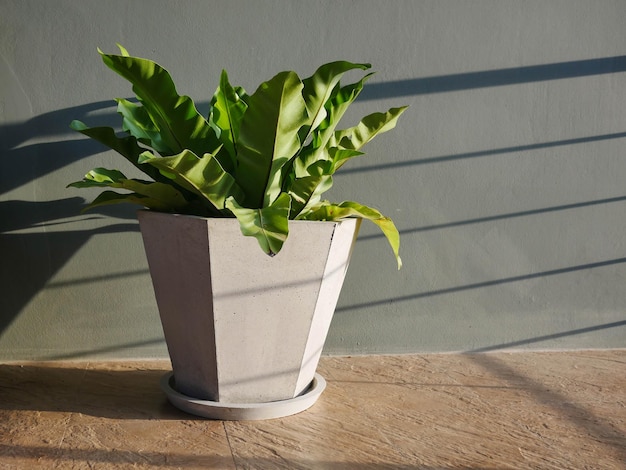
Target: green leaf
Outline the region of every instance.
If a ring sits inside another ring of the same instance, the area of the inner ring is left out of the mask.
[[[192,99],[187,96],[179,96],[168,71],[151,60],[123,55],[104,54],[100,51],[104,64],[133,84],[132,88],[139,100],[143,105],[161,134],[162,140],[162,148],[168,148],[168,155],[178,154],[185,149],[189,149],[198,154],[211,153],[217,150],[220,144],[214,132],[202,115],[198,112]]]
[[[342,87],[337,84],[325,106],[327,113],[326,117],[319,127],[313,134],[313,139],[302,151],[294,163],[297,177],[302,177],[308,174],[308,169],[311,165],[320,160],[329,159],[328,152],[329,143],[334,135],[337,126],[350,105],[358,96],[362,90],[367,79],[373,74],[369,73],[357,82]]]
[[[329,174],[333,174],[348,160],[352,158],[364,155],[364,153],[357,150],[347,149],[341,149],[334,147],[329,149],[329,154],[331,162]]]
[[[232,196],[238,200],[243,199],[243,193],[232,176],[224,170],[218,160],[212,155],[207,153],[200,158],[189,150],[185,150],[179,154],[169,157],[157,157],[146,151],[141,155],[141,162],[152,166],[170,174],[174,181],[182,187],[199,195],[217,210],[223,211],[226,199]]]
[[[187,205],[187,202],[179,191],[170,185],[156,182],[143,182],[132,179],[123,182],[119,187],[129,190],[158,202],[160,205],[159,210],[168,212],[177,211],[183,211]],[[155,208],[153,205],[149,208]]]
[[[288,221],[291,199],[288,194],[282,193],[270,206],[258,209],[251,209],[243,207],[237,203],[235,199],[231,197],[227,199],[226,206],[236,217],[239,221],[242,233],[247,236],[255,237],[263,250],[268,255],[273,256],[280,251],[288,235]]]
[[[124,99],[116,99],[118,104],[117,111],[123,118],[122,129],[135,137],[142,143],[151,147],[159,153],[168,153],[169,149],[164,143],[161,134],[144,107]]]
[[[121,44],[117,43],[116,44],[120,50],[121,55],[125,56],[129,56],[129,54],[128,52]]]
[[[292,201],[289,219],[295,219],[302,210],[306,207],[315,191],[321,184],[325,177],[323,174],[318,176],[309,176],[295,179],[291,184],[288,190],[288,193],[291,197]]]
[[[240,97],[235,89],[229,84],[227,72],[223,70],[221,76],[219,88],[216,91],[211,102],[212,107],[209,122],[214,129],[219,129],[218,135],[220,140],[229,154],[231,161],[229,166],[234,169],[234,164],[237,153],[236,142],[238,138],[241,122],[244,114],[248,106]]]
[[[157,169],[140,165],[139,161],[139,157],[146,149],[138,145],[137,139],[133,136],[118,137],[112,128],[108,127],[98,127],[90,128],[80,121],[74,119],[69,126],[73,129],[101,143],[115,151],[124,157],[134,166],[156,181],[167,182],[167,179],[161,176]]]
[[[369,115],[362,119],[358,125],[348,129],[336,132],[334,138],[339,143],[339,147],[345,149],[356,150],[360,149],[377,135],[388,131],[394,128],[400,115],[407,109],[407,105],[406,107],[392,108],[385,113],[374,113]]]
[[[391,219],[382,215],[378,210],[352,201],[347,201],[340,204],[333,204],[325,201],[311,209],[308,213],[304,214],[300,218],[304,220],[327,220],[331,221],[349,217],[356,217],[369,220],[378,226],[385,236],[397,260],[398,269],[402,268],[402,263],[399,253],[400,240],[398,231]]]
[[[126,176],[121,172],[117,170],[112,170],[104,168],[96,168],[89,171],[85,176],[83,180],[69,184],[68,187],[84,188],[91,187],[108,187],[115,183],[126,179]]]
[[[112,191],[103,191],[96,199],[83,209],[83,212],[90,210],[96,207],[121,203],[132,203],[140,205],[146,208],[158,211],[163,211],[168,208],[160,201],[135,193],[129,193],[123,194]]]
[[[269,206],[281,193],[283,173],[281,168],[300,150],[299,129],[308,122],[306,106],[301,93],[303,86],[295,72],[282,72],[270,80],[260,85],[254,94],[249,97],[248,108],[242,120],[237,145],[239,166],[236,171],[236,180],[245,192],[245,199],[242,203],[245,207],[256,208]]]
[[[311,195],[306,205],[300,212],[302,214],[306,213],[314,206],[320,203],[321,198],[322,194],[331,188],[334,182],[332,176],[326,174],[323,178],[321,182],[315,189]]]
[[[349,70],[357,69],[366,70],[372,67],[370,64],[357,64],[345,61],[337,61],[321,65],[310,78],[302,80],[304,86],[302,94],[305,101],[309,117],[311,121],[308,127],[309,131],[301,138],[304,142],[312,129],[316,129],[327,116],[325,105],[342,76]]]
[[[126,178],[120,171],[97,168],[88,173],[84,179],[70,184],[74,187],[111,187],[128,190],[128,195],[105,190],[90,207],[129,201],[153,209],[216,217],[238,217],[243,233],[255,237],[268,254],[275,254],[280,250],[288,233],[288,218],[316,220],[335,220],[345,217],[367,218],[379,226],[387,238],[400,265],[398,232],[392,221],[374,209],[352,202],[336,204],[321,200],[321,195],[332,186],[334,173],[349,159],[362,155],[360,149],[377,135],[393,128],[405,108],[393,108],[385,113],[374,113],[362,119],[358,125],[344,130],[337,130],[338,124],[352,102],[357,98],[370,74],[347,86],[341,86],[340,81],[345,73],[357,69],[368,70],[371,65],[339,61],[321,65],[312,76],[301,81],[295,72],[282,72],[260,85],[253,95],[248,95],[243,88],[231,86],[226,71],[222,71],[219,86],[211,100],[208,118],[199,114],[192,98],[179,95],[168,71],[153,61],[132,56],[119,44],[120,55],[100,53],[105,64],[130,82],[139,102],[117,99],[123,130],[131,135],[118,137],[110,127],[89,128],[80,121],[73,121],[70,127],[112,148],[155,181],[150,182]]]
[[[150,208],[158,208],[159,210],[170,211],[183,210],[188,204],[182,194],[171,185],[157,182],[147,182],[134,179],[128,179],[124,174],[117,170],[111,170],[104,168],[95,168],[86,174],[83,180],[70,184],[69,186],[80,188],[91,187],[110,187],[129,190],[135,192],[134,198],[143,197],[142,204]],[[115,203],[120,202],[125,198],[119,197],[113,198],[112,194],[119,194],[112,192],[106,192],[109,194],[103,198],[97,199],[99,205],[103,205],[107,201],[115,199]]]

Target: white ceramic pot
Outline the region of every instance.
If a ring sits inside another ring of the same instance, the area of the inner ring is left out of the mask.
[[[198,400],[227,404],[263,403],[289,400],[304,394],[312,383],[345,275],[361,219],[349,219],[339,222],[290,221],[290,233],[280,253],[271,257],[262,252],[256,240],[242,235],[236,219],[210,219],[139,210],[139,220],[161,319],[173,369],[176,393]]]

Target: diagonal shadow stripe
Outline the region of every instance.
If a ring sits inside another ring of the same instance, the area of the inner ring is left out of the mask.
[[[614,139],[626,138],[626,132],[614,133],[576,138],[514,146],[449,155],[427,158],[409,160],[397,162],[349,168],[342,167],[337,174],[345,174],[375,171],[388,170],[410,166],[438,163],[489,156],[522,152],[549,148],[561,146],[581,144]]]
[[[480,223],[512,218],[573,209],[585,207],[626,201],[626,196],[615,197],[582,202],[529,210],[497,215],[451,222],[442,224],[438,224],[400,231],[401,234],[405,234],[435,230]]]
[[[390,304],[398,302],[402,302],[442,295],[451,294],[464,291],[495,286],[509,283],[518,282],[568,273],[626,263],[626,257],[615,259],[573,266],[540,272],[516,276],[470,284],[435,290],[384,299],[374,300],[366,302],[338,307],[335,312],[341,312]]]
[[[70,286],[88,284],[92,284],[104,281],[112,280],[130,277],[149,275],[149,269],[137,269],[131,271],[116,273],[106,274],[98,276],[86,277],[78,279],[74,279],[63,281],[59,281],[47,283],[44,287],[46,289],[52,289],[65,288]]]
[[[556,416],[566,419],[575,426],[595,444],[604,447],[604,449],[596,448],[597,452],[609,452],[622,461],[626,461],[626,447],[623,432],[610,423],[603,419],[594,412],[592,404],[573,399],[569,393],[562,393],[553,387],[549,387],[544,379],[533,378],[522,373],[502,359],[490,354],[476,354],[469,356],[473,362],[511,386],[528,391],[537,403],[552,409]]]
[[[467,351],[467,353],[481,353],[505,349],[512,348],[565,337],[583,334],[613,328],[623,327],[626,326],[626,320],[615,322],[572,330],[546,335],[516,341],[478,348]]]
[[[127,350],[135,348],[139,348],[165,345],[165,339],[161,336],[160,338],[148,339],[147,340],[109,346],[96,348],[87,350],[76,351],[65,353],[61,353],[54,355],[49,355],[38,358],[38,360],[49,361],[74,360],[82,358],[89,358],[108,353],[113,353]]]
[[[626,202],[626,196],[615,197],[595,200],[561,205],[529,210],[476,218],[449,222],[407,229],[399,230],[400,235],[405,235],[443,229],[501,220],[506,219],[540,214],[567,210],[599,205],[621,202]],[[383,234],[374,233],[369,235],[359,236],[358,241],[364,241],[374,239],[383,238]]]
[[[363,100],[369,100],[457,91],[480,88],[513,85],[527,83],[616,73],[626,71],[626,55],[610,57],[553,63],[455,74],[373,83],[366,86],[358,99]]]

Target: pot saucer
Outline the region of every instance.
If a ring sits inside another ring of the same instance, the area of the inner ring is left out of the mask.
[[[326,387],[326,381],[322,376],[316,373],[310,386],[301,394],[291,399],[260,403],[235,403],[217,402],[192,398],[182,394],[174,389],[174,377],[173,372],[169,372],[161,378],[160,384],[168,399],[176,408],[191,414],[211,419],[222,420],[260,420],[284,417],[304,411],[313,405]]]

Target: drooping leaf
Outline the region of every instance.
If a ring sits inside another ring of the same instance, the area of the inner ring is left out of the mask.
[[[169,72],[151,60],[123,55],[106,54],[100,51],[104,64],[133,84],[132,88],[139,100],[143,105],[161,134],[163,147],[167,147],[169,155],[179,154],[183,149],[189,149],[198,154],[213,153],[220,145],[216,135],[202,115],[198,112],[192,99],[187,96],[179,96]]]
[[[239,221],[242,233],[247,236],[254,236],[263,250],[268,255],[273,256],[280,251],[288,235],[288,221],[291,199],[288,194],[282,193],[271,205],[263,208],[255,209],[246,208],[239,205],[235,199],[231,197],[227,199],[226,206],[236,217]]]
[[[169,174],[172,180],[184,188],[201,196],[218,211],[222,212],[225,206],[226,199],[231,196],[238,200],[243,199],[243,193],[232,176],[224,170],[216,158],[212,155],[207,153],[199,157],[189,150],[185,150],[179,154],[169,157],[158,157],[147,151],[142,154],[141,163],[152,166]]]
[[[257,208],[270,206],[281,193],[282,179],[282,167],[300,150],[299,130],[307,121],[306,105],[301,93],[303,86],[295,72],[282,72],[263,84],[249,97],[247,110],[242,119],[237,146],[239,164],[236,170],[236,180],[245,192],[245,198],[242,204],[246,207]]]
[[[398,269],[402,268],[402,263],[399,253],[400,240],[398,231],[391,219],[383,215],[376,209],[351,201],[342,202],[341,204],[333,204],[326,201],[314,207],[307,213],[299,217],[304,220],[338,220],[349,217],[357,217],[369,220],[378,226],[385,236],[397,260]]]

